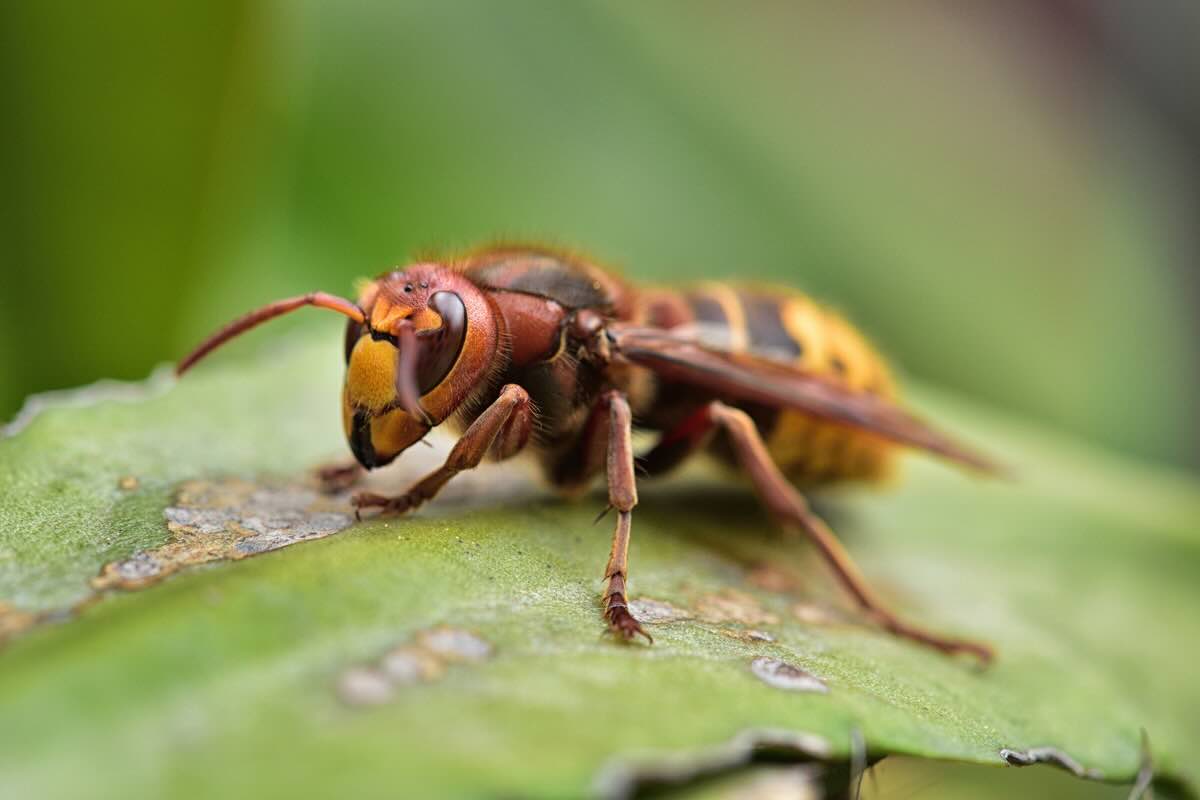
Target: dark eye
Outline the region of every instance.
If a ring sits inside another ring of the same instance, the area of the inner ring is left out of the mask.
[[[351,319],[348,322],[345,334],[344,349],[346,364],[349,364],[351,354],[357,341],[363,334],[365,330],[365,325]]]
[[[418,388],[423,396],[443,381],[455,363],[464,344],[467,327],[467,319],[465,306],[461,298],[453,292],[441,291],[430,297],[429,306],[442,318],[442,324],[437,330],[422,334],[420,354],[417,369]]]

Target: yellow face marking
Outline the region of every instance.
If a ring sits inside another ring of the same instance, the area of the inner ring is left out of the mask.
[[[409,318],[413,313],[414,309],[409,306],[397,305],[390,302],[380,296],[376,301],[372,310],[371,321],[371,326],[374,330],[384,332],[392,332],[396,323],[401,320]]]
[[[406,412],[400,409],[395,409],[387,413],[373,418],[370,423],[372,447],[378,459],[387,459],[408,448],[425,435],[429,430]]]
[[[362,336],[353,348],[346,376],[345,395],[349,407],[376,412],[393,403],[396,397],[395,387],[397,351],[389,342],[372,340],[369,336]]]
[[[700,284],[698,293],[715,301],[721,308],[727,322],[730,351],[737,353],[746,352],[748,345],[747,327],[744,310],[735,291],[729,287],[722,284],[705,282]]]

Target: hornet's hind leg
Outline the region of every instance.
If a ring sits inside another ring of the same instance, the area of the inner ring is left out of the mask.
[[[643,461],[651,474],[668,468],[702,445],[715,427],[726,431],[737,458],[768,510],[782,523],[796,526],[809,538],[832,569],[839,581],[870,616],[884,628],[897,635],[947,653],[969,653],[986,663],[993,657],[992,650],[986,645],[942,636],[901,621],[872,591],[844,548],[824,522],[811,510],[803,497],[787,480],[774,463],[752,420],[745,412],[718,402],[712,402],[696,412],[673,431],[668,432]]]

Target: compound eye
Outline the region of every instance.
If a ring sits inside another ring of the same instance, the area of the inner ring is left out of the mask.
[[[448,291],[439,291],[431,297],[427,304],[442,318],[442,325],[434,331],[421,332],[419,340],[421,345],[417,371],[418,388],[422,395],[428,394],[446,378],[456,361],[464,345],[467,328],[467,316],[464,302],[458,294]]]
[[[345,333],[344,348],[345,361],[348,366],[355,345],[365,332],[366,328],[365,324],[352,319],[348,321]]]

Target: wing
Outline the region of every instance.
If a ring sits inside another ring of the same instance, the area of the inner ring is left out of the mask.
[[[649,368],[661,377],[705,389],[720,398],[795,410],[835,423],[858,429],[899,444],[930,452],[973,469],[991,474],[1002,472],[994,462],[959,443],[898,406],[878,396],[852,391],[830,377],[801,370],[783,363],[751,355],[728,352],[705,344],[694,337],[662,330],[611,323],[607,326],[613,352],[628,361]]]

